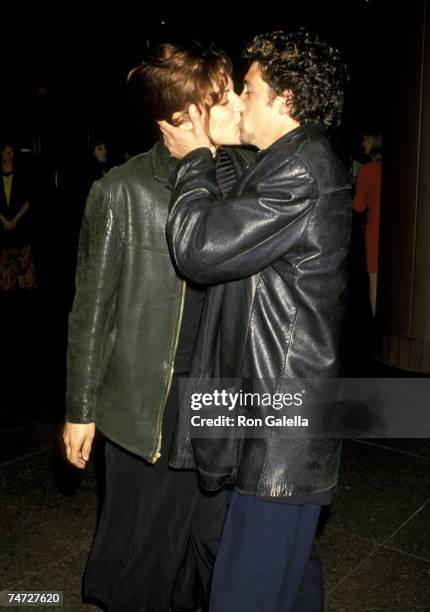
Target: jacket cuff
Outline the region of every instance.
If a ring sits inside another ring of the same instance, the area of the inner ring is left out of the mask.
[[[84,408],[80,402],[68,401],[66,399],[65,421],[72,423],[88,423],[95,422],[95,411],[88,406]]]
[[[213,156],[211,150],[207,147],[201,147],[193,150],[181,159],[169,178],[167,186],[172,192],[176,185],[179,178],[185,173],[188,168],[196,162],[204,160],[209,161],[213,161]]]
[[[186,163],[191,163],[195,160],[202,159],[208,159],[213,160],[213,156],[211,150],[207,147],[201,147],[193,150],[189,153],[180,161],[179,166],[181,166]]]

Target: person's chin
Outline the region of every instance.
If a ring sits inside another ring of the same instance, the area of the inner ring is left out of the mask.
[[[240,143],[243,145],[253,146],[259,148],[257,144],[256,145],[256,140],[254,134],[243,129],[241,129],[240,132]]]
[[[243,145],[251,144],[249,142],[249,135],[243,128],[243,124],[241,124],[240,127],[239,131],[239,135],[240,143]]]

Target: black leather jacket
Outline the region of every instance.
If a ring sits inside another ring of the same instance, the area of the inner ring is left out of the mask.
[[[185,283],[177,275],[169,253],[165,230],[171,193],[167,183],[176,163],[162,144],[158,143],[149,151],[112,170],[92,187],[86,206],[79,245],[75,300],[69,319],[67,366],[66,420],[73,423],[96,422],[97,428],[113,441],[153,463],[160,457],[163,410],[170,386],[184,303]],[[249,162],[250,154],[239,149],[227,149],[239,175]]]
[[[178,167],[168,227],[169,244],[180,272],[198,282],[215,284],[208,293],[190,376],[198,379],[223,377],[272,380],[276,390],[285,378],[338,377],[341,371],[340,345],[346,308],[347,260],[349,251],[351,207],[349,182],[344,168],[333,152],[321,126],[305,125],[290,132],[258,155],[256,163],[249,168],[226,198],[221,199],[214,180],[214,165],[208,149],[199,149],[186,156]],[[327,439],[279,439],[275,434],[262,439],[194,439],[191,443],[188,411],[184,410],[171,460],[173,467],[198,467],[204,486],[212,490],[232,481],[241,492],[265,496],[307,495],[328,489],[336,484],[340,449],[340,441]]]

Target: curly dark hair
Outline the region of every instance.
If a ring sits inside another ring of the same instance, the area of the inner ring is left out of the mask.
[[[341,122],[343,105],[344,91],[347,80],[347,66],[342,62],[339,50],[321,39],[316,35],[303,28],[297,32],[289,33],[278,31],[256,36],[246,48],[243,55],[251,63],[255,61],[259,63],[263,78],[274,92],[274,97],[289,89],[292,94],[291,117],[301,124],[310,123],[319,123],[329,127],[337,127]]]

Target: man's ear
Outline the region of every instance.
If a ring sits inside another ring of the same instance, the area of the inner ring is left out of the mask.
[[[281,103],[279,107],[279,110],[280,114],[285,115],[291,116],[292,107],[293,105],[293,95],[291,91],[292,90],[284,90],[280,96],[278,97],[281,99]]]

